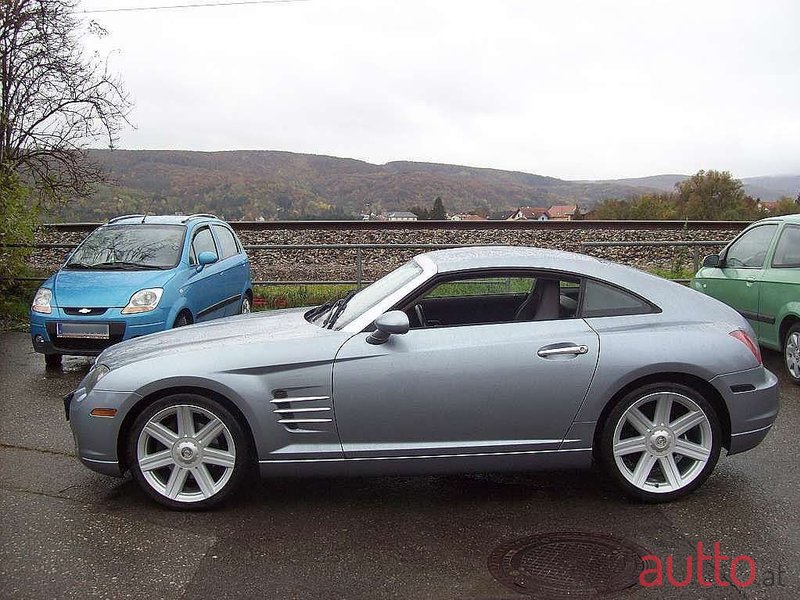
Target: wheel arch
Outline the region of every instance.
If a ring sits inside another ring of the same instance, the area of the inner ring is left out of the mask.
[[[778,342],[780,346],[781,351],[783,351],[783,347],[789,330],[793,325],[800,322],[800,317],[794,314],[790,313],[783,317],[780,323],[779,329]]]
[[[649,384],[660,383],[673,383],[685,385],[705,397],[712,405],[719,419],[723,433],[722,446],[729,450],[731,437],[731,428],[730,415],[726,404],[722,396],[714,386],[700,377],[686,373],[674,372],[650,374],[636,379],[626,384],[615,393],[605,405],[598,418],[594,434],[592,448],[596,459],[603,427],[609,414],[618,403],[627,395],[636,389]]]
[[[120,427],[117,439],[117,455],[120,467],[123,472],[128,469],[126,450],[128,437],[135,420],[146,408],[162,398],[177,394],[194,394],[218,403],[228,410],[237,420],[246,434],[249,446],[251,460],[257,462],[257,448],[251,426],[244,414],[236,404],[220,392],[199,386],[186,385],[168,387],[154,391],[140,399],[126,414]]]

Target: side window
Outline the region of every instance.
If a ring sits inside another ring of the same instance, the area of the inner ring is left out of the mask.
[[[237,245],[232,232],[226,227],[219,225],[212,225],[215,234],[220,245],[221,254],[220,258],[221,260],[238,254]]]
[[[773,259],[772,266],[778,268],[783,268],[800,267],[800,227],[787,225],[782,232],[776,247]]]
[[[777,229],[777,224],[769,224],[756,227],[746,232],[731,244],[725,254],[724,267],[762,268],[769,245]]]
[[[436,284],[425,293],[411,302],[405,309],[413,328],[450,327],[468,325],[506,323],[518,321],[533,321],[554,320],[575,317],[579,300],[580,286],[577,280],[567,279],[554,275],[522,274],[518,271],[505,274],[496,272],[489,275],[471,275],[456,279],[448,278]]]
[[[190,252],[190,264],[197,264],[197,258],[200,253],[207,251],[212,252],[218,256],[219,256],[217,249],[212,236],[211,231],[208,227],[204,227],[195,233],[192,242]]]
[[[595,317],[643,314],[655,312],[654,307],[645,301],[630,293],[615,287],[591,280],[586,280],[581,316],[586,318]]]

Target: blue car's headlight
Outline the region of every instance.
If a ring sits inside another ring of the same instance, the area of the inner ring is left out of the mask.
[[[46,314],[51,314],[52,312],[51,304],[52,296],[52,291],[47,288],[39,288],[32,303],[31,310],[35,312]]]
[[[87,376],[84,387],[87,394],[91,392],[96,385],[104,376],[110,372],[110,369],[106,366],[101,364],[93,367]]]
[[[163,288],[150,288],[137,291],[132,295],[127,306],[121,310],[121,314],[133,314],[147,312],[154,310],[157,306],[163,293]]]

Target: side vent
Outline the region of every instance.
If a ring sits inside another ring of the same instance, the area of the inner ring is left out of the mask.
[[[333,411],[329,396],[302,396],[290,397],[286,390],[274,390],[271,403],[274,407],[273,412],[276,416],[279,423],[288,431],[294,433],[315,433],[330,432],[333,424]]]

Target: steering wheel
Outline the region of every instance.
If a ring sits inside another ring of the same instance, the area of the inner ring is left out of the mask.
[[[417,303],[414,307],[415,312],[420,325],[423,328],[427,328],[428,326],[427,320],[424,314],[424,312],[421,304]]]

